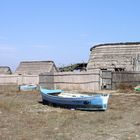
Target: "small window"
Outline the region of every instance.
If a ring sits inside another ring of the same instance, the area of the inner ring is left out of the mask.
[[[117,71],[124,71],[126,69],[124,68],[114,68],[116,72]]]
[[[101,70],[108,70],[105,68],[101,68]]]

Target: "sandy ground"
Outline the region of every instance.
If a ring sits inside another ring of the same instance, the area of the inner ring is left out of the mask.
[[[106,91],[111,93],[109,100],[109,107],[107,111],[92,111],[92,112],[72,110],[50,107],[41,103],[41,95],[37,92],[31,93],[33,92],[0,92],[0,140],[140,140],[140,93],[117,93],[117,91]]]

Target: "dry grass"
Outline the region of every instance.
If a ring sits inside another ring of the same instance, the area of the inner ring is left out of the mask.
[[[134,92],[134,86],[130,84],[126,83],[121,83],[123,84],[119,84],[118,89],[121,93],[122,92],[130,93]]]
[[[109,109],[104,112],[97,111],[95,112],[79,111],[73,110],[75,111],[65,109],[50,107],[46,105],[41,104],[41,97],[39,93],[35,92],[35,95],[31,92],[7,92],[7,94],[4,93],[0,94],[0,139],[3,140],[33,140],[31,139],[38,140],[73,140],[78,139],[83,140],[87,139],[88,140],[117,140],[121,139],[124,140],[130,138],[130,139],[139,140],[140,138],[139,132],[140,126],[140,122],[139,118],[140,114],[139,110],[140,110],[140,95],[129,95],[125,94],[117,95],[116,96],[112,95],[109,100]]]

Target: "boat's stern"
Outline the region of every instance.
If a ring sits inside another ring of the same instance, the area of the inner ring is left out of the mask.
[[[91,102],[91,104],[94,110],[95,107],[95,110],[106,110],[108,106],[108,104],[109,94],[103,94],[95,96],[95,97]]]

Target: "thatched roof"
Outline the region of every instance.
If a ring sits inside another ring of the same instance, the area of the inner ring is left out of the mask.
[[[103,69],[119,71],[123,70],[128,71],[140,71],[140,42],[128,42],[124,43],[110,43],[97,45],[91,48],[91,52],[87,67],[87,70],[99,69]]]
[[[6,66],[0,66],[0,75],[3,75],[12,74],[10,67]]]
[[[53,61],[22,61],[24,62],[20,62],[20,64],[17,69],[15,73],[18,74],[22,75],[25,74],[34,75],[38,75],[42,73],[53,72],[53,71],[57,71],[57,69]]]
[[[111,43],[99,44],[92,47],[91,47],[90,51],[92,51],[92,49],[97,47],[104,46],[117,45],[140,45],[140,42],[121,42],[119,43]]]

